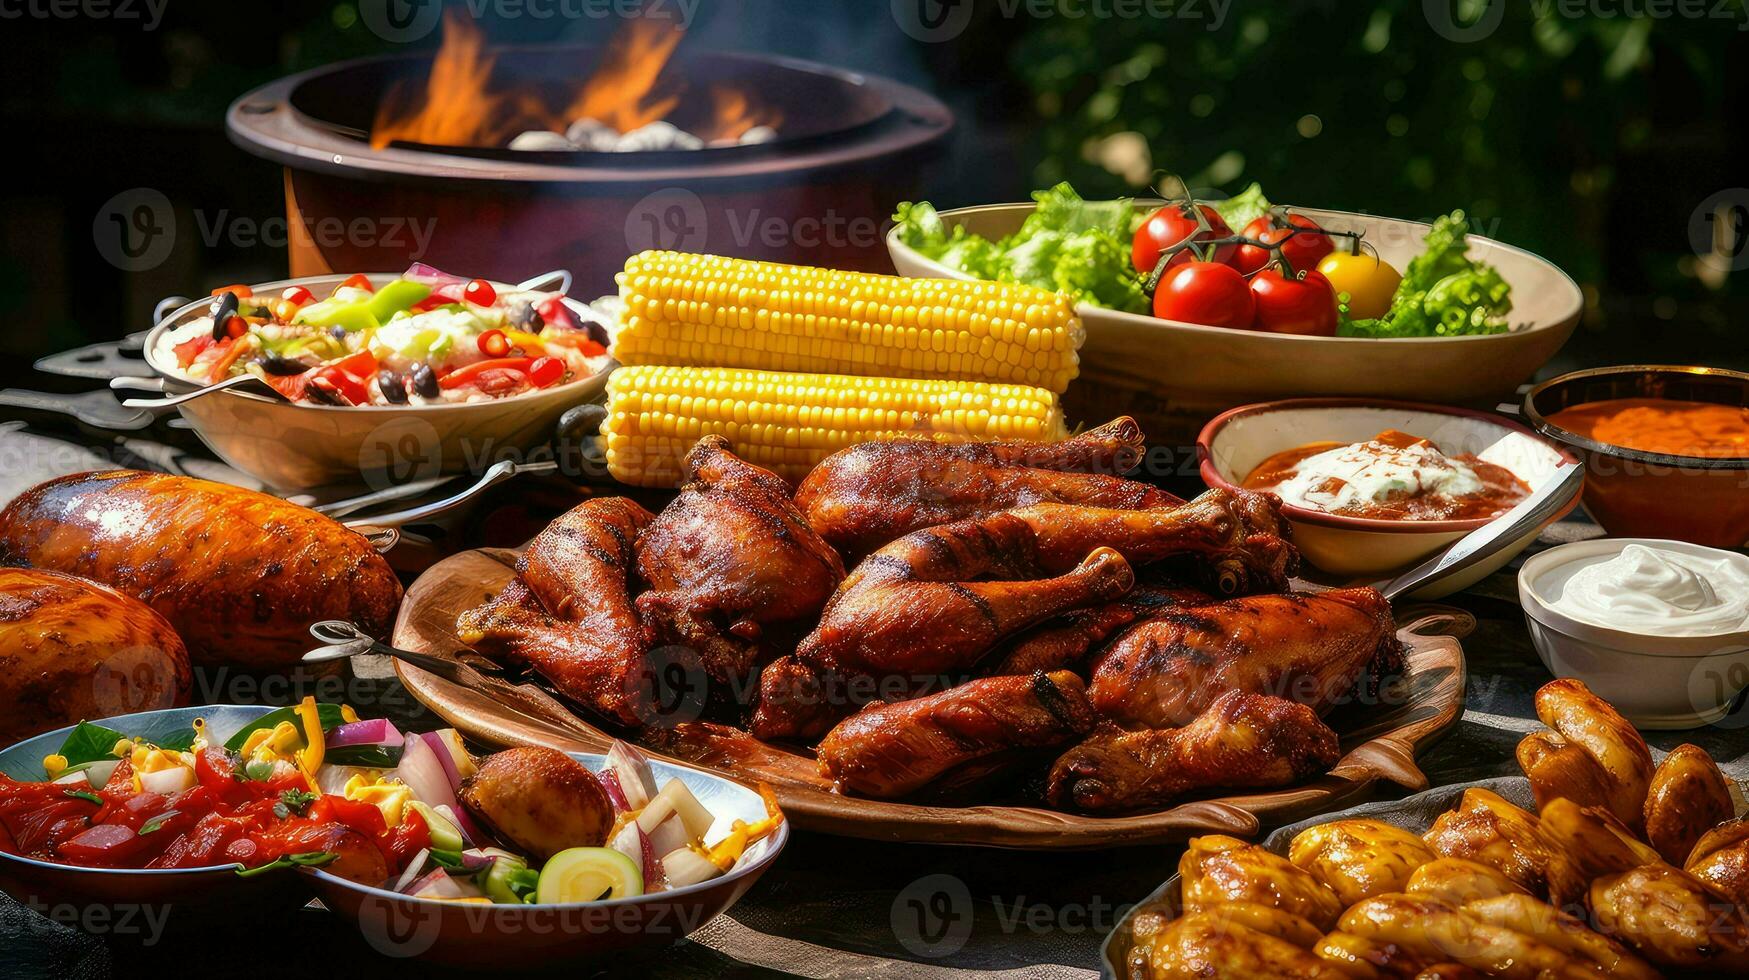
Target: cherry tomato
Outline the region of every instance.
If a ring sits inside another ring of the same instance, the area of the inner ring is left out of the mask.
[[[562,380],[566,373],[566,367],[563,361],[553,357],[540,357],[531,364],[528,371],[529,382],[536,388],[545,388]]]
[[[1231,257],[1232,266],[1243,275],[1251,276],[1270,262],[1272,249],[1246,244],[1240,244]],[[1262,216],[1249,223],[1241,233],[1244,237],[1260,241],[1272,246],[1279,243],[1290,234],[1289,230],[1270,227],[1268,216]]]
[[[480,306],[492,306],[496,299],[496,291],[490,283],[482,279],[475,279],[468,282],[463,292],[463,298],[469,303]]]
[[[1335,250],[1335,245],[1329,236],[1322,234],[1320,226],[1307,216],[1299,214],[1288,215],[1288,223],[1298,229],[1307,229],[1295,233],[1282,244],[1283,255],[1296,271],[1314,269],[1318,262]]]
[[[302,286],[291,286],[282,291],[281,299],[298,307],[313,301],[313,294],[306,288]]]
[[[1396,269],[1373,254],[1363,253],[1336,252],[1322,259],[1316,270],[1324,275],[1337,293],[1348,295],[1349,316],[1354,319],[1370,319],[1382,316],[1388,311],[1401,280],[1401,276]]]
[[[374,292],[374,287],[368,276],[362,273],[356,273],[344,280],[337,289],[342,288],[356,288],[363,289],[367,291]]]
[[[1198,205],[1209,226],[1209,230],[1199,232],[1196,219],[1183,204],[1171,204],[1157,210],[1138,228],[1133,239],[1132,262],[1138,272],[1145,275],[1151,273],[1163,253],[1195,236],[1197,240],[1209,240],[1231,236],[1231,230],[1217,212],[1207,205]],[[1232,243],[1215,247],[1213,261],[1225,263],[1235,249]],[[1187,250],[1175,256],[1172,265],[1176,266],[1196,258]]]
[[[248,333],[249,323],[242,317],[234,315],[226,319],[225,327],[226,333],[230,338],[240,338]]]
[[[1278,226],[1270,215],[1260,216],[1246,225],[1242,233],[1243,237],[1259,240],[1271,245],[1278,245],[1283,256],[1296,271],[1314,268],[1318,262],[1334,250],[1334,244],[1328,236],[1320,233],[1312,233],[1320,230],[1316,223],[1303,215],[1294,214],[1288,217],[1290,227]],[[1252,275],[1268,263],[1271,250],[1249,245],[1239,245],[1230,262],[1244,275]],[[1312,231],[1294,231],[1295,227]]]
[[[579,325],[570,311],[564,304],[560,296],[554,295],[542,301],[536,308],[537,312],[545,324],[555,325],[571,329],[578,329]]]
[[[1162,279],[1154,296],[1154,312],[1157,317],[1205,325],[1242,329],[1250,328],[1254,318],[1254,300],[1243,276],[1229,265],[1210,261],[1192,261],[1174,269],[1170,268]]]
[[[1337,332],[1338,320],[1335,294],[1326,278],[1315,270],[1304,272],[1297,278],[1288,278],[1275,268],[1266,268],[1250,279],[1250,289],[1255,302],[1257,328],[1269,332],[1333,337]]]
[[[502,330],[492,329],[481,334],[477,339],[477,344],[480,352],[491,358],[501,358],[506,357],[510,354],[512,346],[508,338]]]

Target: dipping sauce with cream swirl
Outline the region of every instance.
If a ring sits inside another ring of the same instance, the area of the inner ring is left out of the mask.
[[[1591,562],[1579,561],[1550,572],[1546,591],[1551,609],[1570,618],[1596,626],[1638,634],[1697,637],[1749,631],[1749,557],[1695,546],[1680,551],[1648,543],[1630,543],[1610,559]]]

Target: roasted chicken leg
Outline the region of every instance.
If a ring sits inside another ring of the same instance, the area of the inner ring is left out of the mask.
[[[1059,758],[1050,773],[1048,795],[1055,807],[1093,812],[1132,810],[1161,806],[1205,787],[1263,787],[1288,785],[1329,769],[1341,757],[1337,736],[1310,708],[1279,698],[1232,690],[1216,699],[1205,712],[1183,728],[1128,732],[1109,724]]]
[[[1166,614],[1133,627],[1107,649],[1094,667],[1089,696],[1100,712],[1120,724],[1148,728],[1169,728],[1190,723],[1223,693],[1234,690],[1272,695],[1308,705],[1321,716],[1362,683],[1400,669],[1401,655],[1388,602],[1376,589],[1338,589],[1315,595],[1259,595]]]
[[[1078,669],[1095,647],[1132,623],[1170,610],[1205,605],[1213,601],[1207,594],[1195,589],[1139,584],[1128,593],[1115,601],[1072,612],[1037,627],[1017,638],[1008,648],[995,668],[989,672],[993,675],[1029,674],[1037,670]]]
[[[1066,672],[977,679],[932,696],[869,706],[836,726],[818,746],[819,767],[842,790],[883,798],[905,796],[946,777],[965,782],[1006,763],[1015,751],[1058,746],[1091,730],[1096,720],[1078,676]]]
[[[518,578],[486,604],[463,613],[456,622],[460,639],[487,654],[529,664],[565,695],[617,722],[639,725],[649,642],[631,598],[629,579],[637,533],[654,519],[648,511],[627,498],[590,499],[562,516],[536,536],[518,563]]]
[[[814,529],[845,554],[859,558],[912,531],[1044,501],[1126,509],[1170,506],[1180,502],[1176,497],[1143,483],[1116,476],[1134,467],[1144,452],[1143,435],[1133,419],[1125,417],[1058,443],[938,443],[925,439],[867,442],[839,451],[818,464],[801,483],[795,497]]]
[[[762,636],[769,627],[807,619],[817,613],[845,575],[840,557],[810,527],[790,498],[788,484],[774,473],[735,457],[723,436],[701,438],[685,459],[689,480],[676,497],[638,536],[636,568],[652,589],[637,598],[638,611],[667,639],[696,648],[708,673],[718,681],[738,684],[751,674],[759,658]]]

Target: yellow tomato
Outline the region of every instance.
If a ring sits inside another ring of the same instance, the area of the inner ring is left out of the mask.
[[[1401,279],[1400,273],[1388,263],[1369,253],[1355,254],[1339,251],[1324,258],[1317,267],[1338,294],[1346,293],[1348,297],[1349,314],[1350,319],[1372,319],[1383,315],[1388,310]]]

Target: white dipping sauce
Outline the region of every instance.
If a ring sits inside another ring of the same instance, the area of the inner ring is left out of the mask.
[[[1749,630],[1749,558],[1709,548],[1707,556],[1639,544],[1628,544],[1615,556],[1594,562],[1577,561],[1552,571],[1549,582],[1550,608],[1571,618],[1601,627],[1642,634],[1673,636],[1705,636]]]
[[[1461,496],[1483,491],[1484,485],[1471,464],[1448,457],[1426,440],[1400,448],[1374,439],[1329,450],[1304,459],[1290,478],[1271,489],[1287,504],[1330,512],[1341,512],[1369,504],[1379,504],[1400,498],[1428,495]]]

